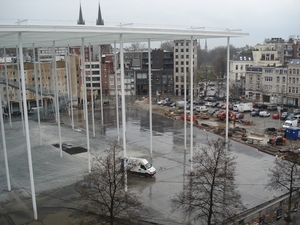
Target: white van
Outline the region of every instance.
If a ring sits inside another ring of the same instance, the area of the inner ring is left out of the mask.
[[[156,169],[145,159],[141,158],[127,157],[125,160],[126,160],[127,166],[129,170],[129,171],[143,174],[147,176],[152,176],[156,173]],[[122,168],[124,168],[124,161],[123,159],[122,162]]]
[[[286,120],[282,126],[283,128],[296,127],[297,127],[298,123],[298,121],[296,120]]]

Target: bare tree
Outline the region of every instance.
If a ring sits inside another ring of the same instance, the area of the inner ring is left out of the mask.
[[[196,76],[195,77],[195,81],[197,84],[202,81],[204,82],[203,88],[204,94],[205,97],[207,94],[208,88],[208,84],[213,80],[213,76],[210,68],[208,64],[202,64],[202,65],[198,71]]]
[[[83,179],[75,184],[75,189],[80,195],[79,200],[82,211],[81,220],[81,224],[108,224],[112,225],[121,224],[127,224],[123,221],[130,218],[138,219],[140,212],[143,207],[142,202],[136,194],[130,191],[125,192],[124,185],[124,171],[121,167],[121,147],[115,142],[109,143],[110,147],[107,151],[107,155],[103,157],[96,156],[94,162],[91,174],[84,175]]]
[[[189,183],[185,184],[183,190],[172,199],[172,206],[173,210],[181,210],[185,216],[191,219],[207,225],[216,224],[220,224],[225,219],[233,216],[244,208],[241,202],[239,193],[236,189],[235,178],[235,157],[231,156],[226,149],[226,143],[224,139],[220,138],[212,141],[207,140],[207,145],[203,145],[199,151],[193,156],[194,170],[187,174],[186,174],[189,178]]]
[[[168,51],[173,52],[174,45],[174,41],[164,41],[166,42],[162,42],[160,46],[161,49],[164,50]]]
[[[299,152],[295,153],[291,151],[285,157],[285,159],[281,160],[277,160],[274,168],[270,169],[269,178],[267,186],[268,187],[272,189],[278,190],[283,188],[287,190],[289,194],[288,206],[288,210],[286,219],[287,221],[291,221],[291,214],[292,196],[293,192],[299,189],[300,187],[300,166],[299,168],[300,157]]]

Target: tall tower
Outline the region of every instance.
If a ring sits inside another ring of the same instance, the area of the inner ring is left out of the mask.
[[[84,22],[82,12],[81,5],[80,3],[79,16],[79,18],[77,22],[77,25],[85,25],[85,20]]]
[[[96,21],[96,25],[104,25],[104,22],[102,18],[100,6],[100,2],[99,1],[98,13],[98,17]]]
[[[205,39],[205,51],[208,52],[207,39]]]

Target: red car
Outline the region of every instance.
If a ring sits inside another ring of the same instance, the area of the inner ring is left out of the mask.
[[[235,118],[238,119],[243,119],[244,118],[244,114],[242,113],[235,113]],[[233,115],[232,114],[232,116],[233,116]]]
[[[280,119],[280,114],[273,114],[272,117],[274,119]]]

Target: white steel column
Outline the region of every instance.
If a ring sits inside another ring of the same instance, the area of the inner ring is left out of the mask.
[[[41,106],[44,110],[43,95],[43,90],[42,75],[41,67],[40,58],[40,52],[38,47],[38,66],[39,74],[38,74],[40,78],[40,92],[41,102]],[[45,117],[45,113],[44,111],[44,115]],[[47,107],[44,108],[47,109]]]
[[[101,117],[101,123],[102,127],[104,125],[103,118],[103,103],[102,88],[103,87],[102,84],[102,62],[101,62],[102,60],[101,45],[99,45],[99,65],[100,81],[100,101]]]
[[[67,55],[65,57],[65,61],[66,77],[67,85],[67,89],[68,105],[67,103],[68,109],[68,115],[70,118],[70,106],[69,102],[70,98],[70,93],[69,89],[70,90],[69,77],[69,73],[68,58],[68,54],[69,56],[68,52]],[[66,50],[67,52],[69,48],[67,46]]]
[[[193,36],[191,36],[190,45],[190,50],[189,48],[190,54],[190,90],[190,142],[191,160],[191,171],[193,171],[193,122],[194,124],[193,117],[193,67],[194,69],[193,62]]]
[[[55,103],[56,103],[55,106],[57,118],[58,127],[59,137],[59,143],[60,153],[60,157],[62,157],[62,143],[61,134],[60,119],[59,104],[58,89],[57,72],[56,63],[55,46],[55,41],[53,41],[52,52],[52,66],[53,70],[54,84],[54,89],[55,95],[54,93]]]
[[[40,146],[42,146],[42,137],[41,132],[40,115],[40,111],[39,100],[38,87],[37,76],[36,65],[35,48],[33,43],[33,54],[34,70],[35,87],[36,96],[36,100],[37,110],[38,120],[39,134]]]
[[[114,41],[114,64],[115,80],[115,87],[116,103],[116,109],[117,125],[117,135],[118,135],[117,139],[118,143],[120,139],[119,122],[119,116],[118,103],[119,105],[118,100],[118,88],[117,84],[118,86],[117,77],[117,58],[116,41]]]
[[[4,126],[3,113],[1,94],[0,95],[0,115],[1,130],[2,136],[3,148],[4,156],[5,166],[7,182],[8,191],[11,191],[10,177],[8,164],[7,151],[6,144],[5,131]]]
[[[149,88],[149,116],[150,134],[150,156],[152,160],[152,154],[153,150],[152,141],[153,137],[152,132],[152,96],[151,77],[151,54],[150,43],[150,39],[148,39],[148,66]]]
[[[8,112],[10,127],[12,128],[11,112],[10,99],[9,89],[8,82],[7,66],[6,55],[6,48],[4,48],[4,59],[5,71],[6,85],[7,101],[8,108]]]
[[[187,77],[186,68],[186,56],[184,52],[184,149],[186,152],[187,142],[187,128],[186,115],[187,117],[186,112],[186,107],[187,93],[186,95],[187,91],[187,82],[186,75]],[[186,45],[186,40],[184,40],[184,51],[185,53]]]
[[[34,219],[36,220],[38,219],[37,212],[35,189],[33,172],[32,159],[31,150],[30,135],[29,131],[28,114],[24,112],[25,119],[26,139],[27,150],[28,156],[29,174],[30,178],[31,190],[33,209],[34,215]],[[20,32],[18,35],[19,52],[20,54],[20,60],[21,76],[23,95],[23,102],[27,103],[26,102],[26,97],[25,80],[24,71],[23,56],[22,37]],[[27,112],[27,104],[24,104],[24,111]]]
[[[16,48],[17,62],[17,66],[19,82],[19,93],[18,91],[19,97],[18,95],[19,99],[19,110],[21,113],[22,122],[23,136],[25,136],[24,118],[23,111],[24,111],[23,108],[24,102],[22,100],[22,94],[21,96],[22,89],[26,96],[26,88],[24,91],[21,86],[23,85],[20,83],[24,81],[21,79],[20,70],[20,64],[23,64],[23,61],[20,60],[20,56],[19,56],[21,53],[19,55],[19,51],[17,46]],[[27,109],[27,105],[25,100],[26,107]],[[23,56],[22,54],[22,58],[23,60]],[[23,55],[23,50],[22,52]],[[24,78],[25,80],[25,77]]]
[[[83,93],[85,93],[84,96],[84,104],[85,120],[86,130],[87,146],[88,164],[88,171],[90,174],[91,170],[90,153],[90,148],[89,131],[88,117],[87,102],[86,85],[86,81],[85,66],[85,62],[84,45],[84,38],[82,38],[81,55],[82,59],[81,59],[83,67],[82,66],[83,82]]]
[[[227,79],[226,90],[226,129],[225,134],[226,148],[228,148],[228,132],[229,126],[228,124],[229,118],[228,119],[229,115],[228,116],[229,109],[229,64],[230,50],[229,37],[227,37],[227,74],[226,81]]]
[[[89,52],[90,68],[90,72],[89,70],[90,74],[89,75],[90,79],[90,83],[91,87],[90,86],[91,96],[91,101],[92,115],[92,119],[93,133],[93,137],[95,137],[95,128],[94,113],[94,105],[93,90],[92,74],[92,70],[91,66],[92,68],[91,59],[91,46],[89,43]]]
[[[124,159],[127,157],[126,144],[126,118],[125,111],[126,113],[125,104],[125,99],[124,76],[124,60],[123,49],[123,45],[122,34],[120,34],[120,61],[121,79],[121,85],[122,109],[122,117],[123,135],[123,143],[124,155]],[[127,165],[126,161],[124,160],[124,164],[125,170],[124,169],[125,177],[125,192],[127,192],[127,173],[126,169]]]
[[[73,105],[73,99],[72,86],[73,88],[72,83],[72,76],[70,62],[71,62],[70,58],[70,54],[69,45],[67,49],[68,53],[68,59],[67,57],[68,66],[68,78],[67,78],[69,81],[69,87],[71,99],[70,105],[71,107],[71,121],[72,129],[74,129],[74,120]]]

